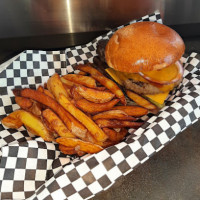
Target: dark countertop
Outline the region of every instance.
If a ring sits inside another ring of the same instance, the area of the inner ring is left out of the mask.
[[[67,22],[63,19],[69,17],[63,14],[66,9],[59,7],[50,0],[43,2],[37,0],[33,1],[22,0],[13,2],[9,0],[5,1],[0,1],[0,63],[27,49],[37,49],[48,50],[63,49],[69,46],[86,43],[110,29],[137,17],[140,17],[157,9],[161,9],[165,24],[169,25],[182,35],[186,45],[186,53],[196,52],[200,54],[200,17],[198,9],[200,4],[198,0],[193,0],[189,1],[185,0],[164,1],[160,0],[155,3],[155,1],[149,0],[142,1],[142,5],[140,0],[135,0],[133,4],[126,6],[122,4],[122,8],[116,13],[112,13],[112,19],[108,23],[105,15],[102,21],[102,13],[96,16],[91,23],[93,29],[88,28],[88,21],[95,12],[90,13],[81,22],[85,22],[83,27],[76,26],[70,31]],[[113,186],[107,190],[96,195],[92,200],[108,199],[119,200],[123,199],[128,200],[186,200],[190,199],[195,200],[200,200],[200,138],[198,135],[200,132],[200,124],[198,122],[181,133],[169,144],[143,164],[124,177],[119,178]],[[86,3],[81,5],[83,7],[74,7],[74,13],[81,11],[83,14],[87,12],[86,8],[91,10],[97,5],[93,4],[87,7],[92,1],[87,0]],[[96,2],[102,10],[106,4],[106,13],[110,12],[113,8],[113,1],[104,1],[105,5],[101,4],[101,0]],[[74,0],[74,5],[79,5],[80,1]],[[105,23],[99,29],[97,24]],[[80,24],[79,18],[76,18],[75,22]],[[56,18],[59,12],[61,13],[60,18]],[[73,1],[59,1],[63,3]],[[36,16],[36,10],[40,13]],[[131,11],[136,9],[137,13]],[[119,11],[124,14],[119,15]],[[132,0],[126,2],[131,2]]]

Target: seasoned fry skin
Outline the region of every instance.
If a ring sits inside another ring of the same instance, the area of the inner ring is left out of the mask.
[[[136,117],[140,117],[146,115],[148,113],[148,109],[138,106],[116,106],[111,109],[113,110],[120,110],[126,113],[127,115]]]
[[[26,109],[31,108],[32,104],[33,106],[33,101],[30,99],[23,97],[16,96],[15,98],[15,102],[21,107],[19,108]]]
[[[62,137],[61,137],[56,139],[56,142],[62,145],[69,147],[76,148],[78,147],[79,150],[85,152],[89,153],[93,154],[91,153],[96,153],[104,149],[100,146],[95,144],[89,143],[91,142],[86,142],[79,139],[70,138]]]
[[[87,112],[88,113],[94,114],[100,112],[106,111],[109,110],[119,102],[119,99],[114,99],[108,102],[99,104],[98,103],[94,103],[86,100],[87,99],[80,99],[75,102],[75,105],[83,111]]]
[[[65,79],[74,83],[78,84],[83,85],[90,88],[96,88],[97,86],[96,87],[96,83],[95,79],[94,79],[91,77],[78,74],[68,74],[63,76],[61,76]]]
[[[94,121],[81,111],[72,104],[65,96],[61,94],[58,100],[61,105],[69,112],[78,120],[83,124],[85,125],[85,126],[88,130],[95,138],[98,141],[105,141],[107,139],[107,135],[94,123]]]
[[[59,146],[60,151],[65,154],[72,155],[77,154],[79,156],[84,156],[82,155],[86,154],[86,152],[80,151],[78,148],[68,147],[61,144]]]
[[[48,90],[52,93],[55,98],[58,99],[60,94],[62,94],[68,98],[68,99],[72,99],[69,97],[69,93],[68,95],[67,91],[63,85],[63,84],[60,79],[60,76],[57,74],[55,74],[49,78],[47,82],[47,86]]]
[[[72,147],[68,147],[64,145],[60,144],[59,146],[59,150],[63,153],[65,154],[72,155],[77,154],[76,150],[74,150],[76,149]]]
[[[49,109],[47,109],[42,112],[42,116],[49,122],[50,125],[51,123],[51,128],[53,128],[56,133],[60,136],[66,137],[75,138],[75,137],[67,128],[62,121],[54,112]]]
[[[83,65],[81,64],[76,68],[80,70],[88,73],[96,80],[108,89],[113,93],[119,98],[123,105],[126,105],[126,100],[124,95],[120,88],[118,87],[116,83],[115,83],[111,80],[107,78],[97,70],[94,68],[88,65]]]
[[[105,103],[111,100],[115,95],[113,93],[106,91],[102,91],[98,90],[85,87],[80,85],[81,86],[76,86],[75,89],[81,96],[90,101],[96,103]]]
[[[40,115],[41,117],[41,112],[42,108],[41,104],[35,101],[28,98],[16,96],[15,99],[16,102],[20,107],[21,108],[29,112],[30,112],[35,115],[39,117]]]
[[[1,122],[2,122],[2,124],[9,128],[16,129],[21,128],[19,127],[23,126],[23,122],[19,119],[18,114],[20,111],[21,110],[18,110],[13,112],[7,116],[3,118]]]
[[[154,104],[150,103],[150,102],[139,95],[129,90],[126,91],[128,97],[138,104],[138,105],[148,109],[151,110],[153,110],[157,108]]]
[[[46,95],[52,98],[54,98],[53,94],[49,91],[50,90],[45,89],[40,85],[37,89],[37,91],[45,93]]]
[[[76,101],[82,99],[83,98],[76,90],[76,86],[72,86],[70,90],[72,98],[74,98],[72,99]]]
[[[87,130],[83,125],[68,112],[57,102],[55,100],[41,92],[27,88],[26,89],[18,90],[13,90],[14,94],[17,96],[21,96],[29,98],[39,102],[45,105],[53,110],[61,119],[70,131],[75,134],[86,134]]]
[[[112,128],[120,128],[127,127],[138,128],[144,123],[142,122],[125,121],[114,120],[104,119],[97,119],[95,122],[100,126],[98,127],[105,128],[103,127]]]
[[[68,80],[63,77],[59,78],[61,79],[62,83],[66,86],[70,88],[77,85],[80,85],[76,83]]]
[[[97,114],[93,116],[93,120],[102,119],[111,119],[124,120],[128,120],[126,121],[130,120],[131,121],[136,120],[135,118],[127,115],[124,111],[120,110],[110,110],[108,111],[102,112]]]
[[[122,129],[118,132],[112,129],[108,128],[103,128],[104,132],[108,135],[109,139],[114,142],[119,142],[125,137],[128,132],[126,128],[120,128]]]
[[[54,141],[54,139],[53,135],[49,133],[49,132],[45,126],[40,119],[35,116],[32,114],[24,110],[17,110],[10,114],[10,117],[9,116],[3,119],[2,122],[4,125],[9,127],[9,122],[8,124],[9,119],[13,117],[14,116],[16,121],[17,119],[21,124],[22,125],[24,124],[27,128],[29,131],[38,136],[40,136],[46,141]],[[10,127],[11,128],[13,128],[11,124]],[[16,127],[19,128],[20,126]]]

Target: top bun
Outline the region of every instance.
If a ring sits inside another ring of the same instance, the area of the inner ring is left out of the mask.
[[[154,70],[161,69],[169,65],[174,63],[180,59],[183,54],[185,50],[185,46],[183,41],[179,34],[172,29],[162,24],[154,22],[137,22],[117,30],[111,38],[106,46],[105,55],[106,61],[109,67],[113,68],[118,71],[126,72],[131,73],[135,73],[141,71],[150,71]]]

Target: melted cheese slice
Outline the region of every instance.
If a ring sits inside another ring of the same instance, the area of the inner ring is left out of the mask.
[[[107,68],[106,71],[118,84],[123,85],[123,81],[127,79],[132,79],[136,81],[140,81],[150,83],[149,81],[145,79],[141,76],[138,74],[132,74],[116,71],[115,70],[111,68]],[[169,93],[169,91],[173,89],[174,85],[175,84],[171,84],[167,85],[159,85],[159,87],[158,87],[163,93],[156,94],[144,95],[144,97],[146,97],[151,101],[156,103],[157,104],[163,105]],[[156,83],[155,85],[154,83],[153,85],[157,87]]]

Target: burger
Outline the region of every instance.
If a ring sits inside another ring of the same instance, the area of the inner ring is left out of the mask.
[[[117,30],[112,36],[104,45],[98,43],[97,51],[101,61],[107,64],[105,71],[120,85],[124,88],[125,91],[131,91],[139,95],[148,100],[159,108],[163,107],[165,101],[168,96],[169,92],[181,82],[183,74],[183,68],[180,59],[186,49],[183,41],[179,34],[168,26],[154,22],[137,22]]]

